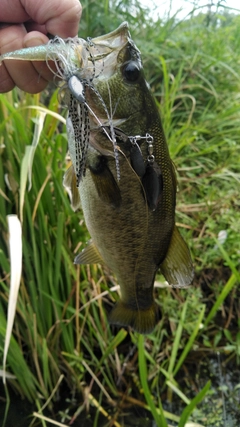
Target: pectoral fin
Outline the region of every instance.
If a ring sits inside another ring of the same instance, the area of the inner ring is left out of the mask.
[[[105,203],[112,206],[116,208],[120,207],[121,203],[121,195],[119,187],[114,177],[107,164],[107,159],[103,156],[98,156],[97,162],[93,165],[89,165],[90,172],[97,191],[100,199]]]
[[[180,287],[186,287],[190,285],[192,281],[194,276],[194,272],[190,253],[187,245],[175,225],[169,248],[166,256],[163,262],[160,266],[161,271],[164,276],[168,282],[171,286]]]
[[[65,188],[70,198],[71,204],[72,209],[75,211],[81,207],[79,192],[77,185],[76,176],[74,170],[73,164],[71,164],[69,168],[67,170],[64,175],[63,181],[63,185]]]
[[[99,253],[93,242],[91,240],[88,242],[88,246],[82,250],[82,252],[78,254],[74,260],[74,263],[77,264],[96,264],[98,263],[103,264],[104,262]]]

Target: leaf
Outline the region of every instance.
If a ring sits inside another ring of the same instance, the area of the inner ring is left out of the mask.
[[[226,298],[229,293],[235,285],[238,279],[238,277],[234,274],[232,274],[227,282],[224,287],[221,293],[218,297],[216,301],[210,311],[204,323],[204,328],[206,328],[212,319],[216,314],[216,313],[223,302]]]
[[[11,379],[16,379],[16,376],[10,373],[5,370],[1,370],[0,368],[0,377],[3,377]]]
[[[16,215],[10,215],[6,218],[8,219],[9,233],[10,262],[11,264],[11,276],[9,296],[8,306],[7,323],[6,334],[5,339],[3,359],[3,383],[6,384],[6,363],[7,357],[13,325],[15,315],[16,307],[17,300],[21,277],[22,267],[22,234],[21,223]]]
[[[167,427],[167,422],[164,416],[162,408],[160,402],[160,415],[158,410],[155,405],[154,400],[148,385],[148,375],[146,361],[144,353],[144,339],[143,335],[139,334],[138,345],[139,368],[139,371],[141,383],[147,403],[149,406],[152,414],[157,425],[163,427]]]
[[[208,381],[204,387],[191,401],[186,407],[183,411],[181,415],[180,420],[178,427],[187,427],[187,426],[186,422],[189,417],[197,405],[198,404],[201,402],[207,393],[211,386],[211,381]],[[191,426],[191,422],[190,425],[189,427]]]
[[[28,190],[32,189],[31,188],[32,182],[31,178],[32,176],[32,167],[35,151],[38,144],[43,127],[44,122],[46,114],[46,112],[38,111],[38,116],[35,121],[35,125],[34,134],[31,146],[26,146],[24,156],[22,160],[21,166],[20,183],[20,219],[22,223],[23,217],[23,211],[24,199],[26,188],[27,178],[29,182]]]

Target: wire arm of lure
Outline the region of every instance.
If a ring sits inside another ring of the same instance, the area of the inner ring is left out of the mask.
[[[128,136],[128,139],[133,143],[134,143],[141,140],[145,140],[148,144],[152,144],[153,142],[153,137],[149,134],[147,132],[145,136],[137,135],[132,136]]]
[[[95,119],[107,137],[112,143],[113,145],[116,141],[116,137],[113,141],[112,135],[110,135],[104,126],[94,112],[91,108],[87,103],[85,100],[85,104],[91,114]]]

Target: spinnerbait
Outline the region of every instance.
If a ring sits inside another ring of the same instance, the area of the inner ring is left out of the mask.
[[[150,209],[154,211],[157,207],[163,190],[163,180],[161,171],[160,166],[156,163],[154,155],[153,141],[153,137],[148,133],[144,136],[137,135],[135,136],[129,136],[128,138],[131,144],[130,151],[130,158],[132,167],[141,179],[145,192],[148,204]],[[146,163],[143,158],[142,152],[137,142],[142,141],[145,140],[147,144],[147,149],[148,153],[147,160]]]

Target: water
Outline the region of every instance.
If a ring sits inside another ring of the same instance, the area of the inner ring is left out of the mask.
[[[240,370],[236,365],[228,363],[225,367],[223,358],[216,354],[215,356],[204,360],[199,364],[195,359],[195,364],[190,362],[187,366],[187,373],[182,373],[178,380],[183,392],[190,398],[196,394],[196,389],[200,390],[210,378],[212,382],[212,386],[210,391],[202,403],[200,404],[191,417],[191,421],[202,425],[205,427],[235,427],[240,426]],[[5,427],[29,427],[33,419],[32,414],[37,408],[30,404],[9,390],[11,402]],[[143,408],[136,406],[130,406],[123,409],[117,420],[121,427],[156,427],[150,413]],[[73,427],[106,427],[110,425],[108,420],[104,416],[100,414],[98,418],[97,424],[93,424],[96,416],[96,411],[91,408],[89,414],[84,411],[71,425]],[[71,416],[77,410],[77,404],[82,400],[81,395],[78,400],[73,401],[69,403],[69,400],[60,401],[56,403],[55,413],[59,413],[61,409],[61,416],[57,416],[57,421],[61,422],[65,425],[70,425]],[[174,397],[172,404],[162,402],[165,409],[179,416],[184,408],[182,401],[178,400]],[[4,398],[5,394],[1,381],[0,384],[0,427],[1,427],[4,418],[5,404]],[[31,427],[42,426],[41,422],[37,420]],[[45,416],[54,419],[53,414],[45,413]],[[54,424],[46,422],[46,426],[50,427]],[[194,393],[192,390],[191,384],[194,384],[195,388]],[[178,426],[172,422],[168,422],[173,426]],[[109,413],[114,410],[109,408]]]
[[[240,369],[234,364],[227,363],[225,367],[224,357],[216,353],[215,355],[204,359],[200,363],[196,360],[189,369],[185,382],[191,385],[199,392],[210,378],[212,384],[211,388],[205,398],[190,417],[191,421],[202,425],[205,427],[236,427],[240,426]],[[178,415],[181,413],[184,408],[181,403],[171,405],[171,407],[165,408]],[[181,386],[182,390],[189,398],[193,398],[195,393],[189,392],[189,388],[184,390],[184,386]]]

